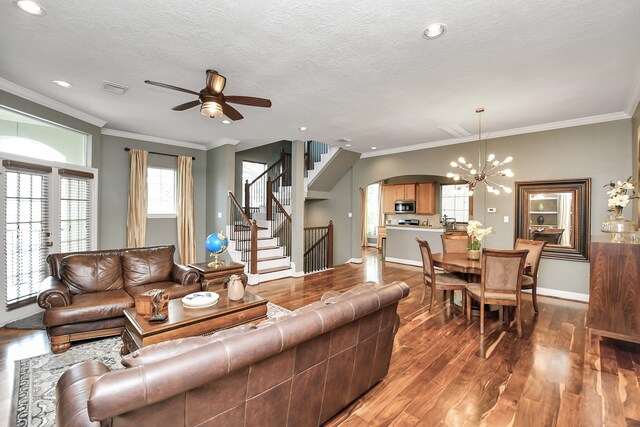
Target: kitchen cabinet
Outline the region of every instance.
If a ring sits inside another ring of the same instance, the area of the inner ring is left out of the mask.
[[[386,184],[382,186],[383,210],[384,214],[391,214],[395,213],[394,205],[396,201],[416,201],[416,213],[429,214],[435,214],[435,184],[432,182],[424,183]],[[418,207],[422,205],[422,210]]]
[[[436,213],[436,207],[435,182],[424,182],[422,183],[417,183],[415,187],[416,214],[432,215]]]

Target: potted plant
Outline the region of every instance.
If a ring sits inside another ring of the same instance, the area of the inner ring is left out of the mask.
[[[631,221],[624,219],[623,210],[632,199],[638,199],[635,189],[635,183],[630,177],[625,181],[611,182],[603,187],[609,189],[607,193],[609,197],[608,202],[609,211],[613,214],[602,224],[602,231],[610,233],[612,242],[623,242],[625,239],[625,234],[634,234],[638,229],[637,224]]]
[[[492,227],[482,228],[482,223],[478,221],[474,220],[469,220],[467,227],[467,233],[471,240],[467,248],[467,258],[471,260],[479,260],[481,255],[481,242],[484,237],[492,233]]]

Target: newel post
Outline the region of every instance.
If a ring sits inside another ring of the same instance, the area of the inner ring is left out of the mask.
[[[327,259],[327,268],[333,268],[333,245],[334,247],[333,240],[333,228],[334,228],[332,220],[329,221],[328,230],[328,238]]]
[[[245,191],[244,204],[244,208],[246,215],[251,216],[250,211],[249,200],[250,202],[250,185],[248,181],[249,180],[246,180],[244,186]]]

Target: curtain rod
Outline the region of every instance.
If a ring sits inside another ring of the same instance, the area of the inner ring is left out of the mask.
[[[175,158],[179,157],[178,155],[163,153],[151,151],[148,151],[149,154],[159,155],[164,156],[175,157]],[[126,147],[125,146],[124,151],[128,152],[132,149],[128,147]],[[192,156],[192,160],[197,160],[195,159],[197,158]]]

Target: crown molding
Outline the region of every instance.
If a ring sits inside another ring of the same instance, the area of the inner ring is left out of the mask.
[[[559,129],[601,123],[625,119],[629,119],[632,115],[623,111],[622,112],[610,113],[601,115],[548,123],[517,128],[506,130],[487,133],[484,138],[490,137],[492,139]],[[362,154],[361,158],[367,158],[420,150],[464,143],[477,140],[477,135],[469,137],[456,138],[425,143],[370,152]]]
[[[0,78],[0,89],[19,97],[23,98],[59,112],[101,128],[106,125],[106,121],[99,118],[76,109],[65,104],[30,90],[2,78]]]
[[[198,150],[205,151],[206,147],[204,145],[191,142],[164,138],[118,130],[113,129],[103,128],[100,133],[103,135],[133,139],[150,142],[181,147]]]
[[[236,145],[241,141],[236,139],[223,137],[215,141],[210,142],[205,145],[205,149],[208,150],[219,147],[225,145]]]

